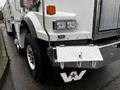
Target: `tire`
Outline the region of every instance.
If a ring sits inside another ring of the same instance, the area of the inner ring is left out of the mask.
[[[37,42],[35,38],[32,37],[30,33],[28,34],[26,34],[25,39],[25,52],[27,60],[27,63],[33,78],[37,81],[43,82],[45,77],[44,78],[43,68],[44,70],[43,66],[44,67],[42,54],[39,47]],[[33,67],[32,65],[33,63]]]

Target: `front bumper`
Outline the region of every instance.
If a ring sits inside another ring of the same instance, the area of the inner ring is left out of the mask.
[[[113,44],[112,44],[104,46],[98,46],[101,53],[104,61],[89,61],[75,62],[55,62],[55,59],[52,58],[51,61],[52,59],[52,66],[55,67],[61,67],[62,69],[67,68],[73,68],[88,69],[97,69],[102,67],[112,62],[120,59],[120,54],[119,56],[120,50],[119,46],[118,48],[119,44],[118,42],[117,44],[115,43]],[[54,53],[55,55],[55,52]]]

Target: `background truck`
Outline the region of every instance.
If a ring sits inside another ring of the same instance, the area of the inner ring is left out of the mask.
[[[32,76],[37,80],[44,81],[48,74],[49,77],[53,70],[57,70],[59,76],[65,82],[69,82],[73,81],[80,80],[87,71],[89,69],[97,69],[102,67],[112,62],[120,59],[120,54],[119,56],[120,48],[119,50],[120,42],[120,4],[120,0],[7,0],[6,4],[2,10],[4,15],[4,21],[6,25],[6,30],[8,34],[12,33],[15,44],[19,53],[23,53],[24,52],[27,58],[27,62],[31,72]]]
[[[0,13],[0,20],[3,20],[3,15],[1,10]]]

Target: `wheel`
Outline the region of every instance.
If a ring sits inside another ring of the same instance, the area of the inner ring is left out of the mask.
[[[43,82],[44,81],[44,77],[43,68],[44,67],[43,62],[43,58],[39,47],[35,38],[32,37],[30,33],[28,34],[26,34],[25,39],[25,52],[27,59],[27,63],[31,73],[34,79],[38,81]]]
[[[20,47],[17,37],[16,38],[15,36],[14,41],[17,51],[20,55],[24,55],[24,50]]]
[[[18,37],[17,39],[17,35],[14,28],[13,34],[13,38],[17,51],[20,55],[24,55],[24,50],[20,47]]]

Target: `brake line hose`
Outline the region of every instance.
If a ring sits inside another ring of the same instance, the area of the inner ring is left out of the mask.
[[[44,12],[45,8],[45,4],[44,0],[42,0],[42,10],[43,16],[42,14],[43,18],[43,26],[46,33],[48,37],[48,43],[50,49],[51,47],[51,45],[50,36],[46,28],[45,21],[45,10]]]

